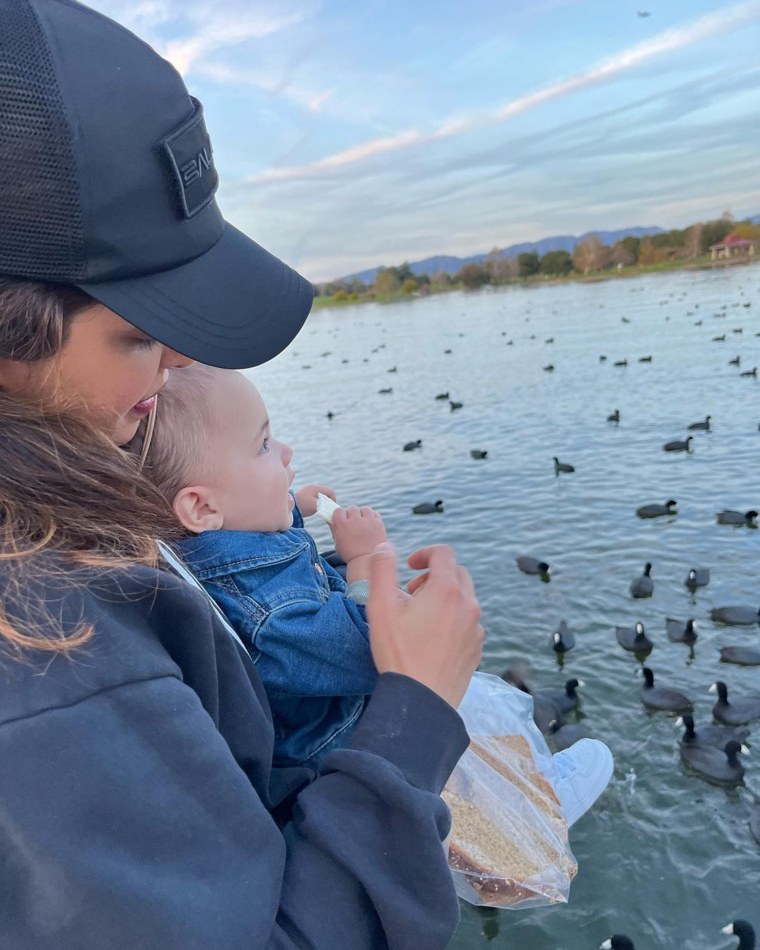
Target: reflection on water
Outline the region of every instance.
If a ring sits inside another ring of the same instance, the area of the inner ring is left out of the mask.
[[[578,950],[597,946],[612,932],[628,932],[638,946],[699,950],[730,945],[719,929],[732,918],[747,917],[759,928],[760,850],[747,829],[753,790],[760,795],[760,761],[749,757],[744,788],[725,790],[686,774],[680,763],[673,717],[642,708],[636,658],[617,645],[614,628],[642,621],[655,646],[647,661],[659,684],[682,690],[694,700],[696,723],[710,720],[710,683],[723,678],[736,695],[760,692],[760,668],[720,664],[718,649],[728,643],[760,647],[759,628],[719,628],[709,620],[709,608],[733,603],[760,606],[757,565],[760,531],[716,524],[715,513],[723,508],[760,509],[758,379],[739,375],[760,362],[760,266],[584,284],[443,296],[386,307],[371,305],[314,314],[288,352],[253,373],[267,400],[276,434],[293,444],[297,483],[328,481],[343,502],[375,505],[402,553],[434,540],[452,543],[476,580],[488,635],[482,667],[495,673],[519,658],[530,660],[538,687],[560,687],[569,676],[583,678],[583,725],[610,744],[616,758],[615,778],[599,805],[574,828],[570,841],[581,866],[567,906],[515,913],[483,912],[463,905],[463,921],[452,945]],[[693,649],[666,638],[665,617],[696,618],[699,635]],[[691,454],[663,452],[664,442],[687,437],[687,424],[712,416],[712,432],[695,431]],[[576,647],[558,663],[549,638],[563,618],[576,634]],[[551,583],[519,573],[514,559],[524,553],[551,564]],[[677,499],[677,517],[641,521],[633,514],[640,505]],[[654,596],[633,601],[628,585],[651,560]],[[692,594],[683,584],[690,568],[711,568],[710,584]],[[413,504],[443,499],[444,513],[414,517]],[[555,475],[553,457],[575,466],[575,473]],[[329,531],[319,524],[311,526],[322,548],[329,545]],[[422,447],[404,453],[403,444],[421,439]],[[463,404],[456,412],[438,394]],[[619,408],[620,423],[606,421]]]

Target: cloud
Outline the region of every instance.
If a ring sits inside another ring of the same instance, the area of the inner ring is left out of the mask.
[[[195,66],[202,62],[206,56],[221,49],[240,44],[252,39],[260,39],[294,25],[300,21],[301,14],[269,15],[265,11],[258,12],[242,17],[221,17],[217,13],[194,35],[165,43],[160,51],[184,77]]]
[[[505,123],[519,115],[537,108],[546,103],[610,81],[652,59],[733,30],[752,20],[760,18],[760,0],[745,0],[724,10],[701,17],[683,26],[667,30],[656,36],[621,51],[588,70],[507,103],[494,112],[452,117],[433,130],[408,129],[391,136],[376,138],[307,164],[270,169],[248,178],[247,182],[253,184],[273,183],[316,176],[360,163],[372,158],[414,148]]]

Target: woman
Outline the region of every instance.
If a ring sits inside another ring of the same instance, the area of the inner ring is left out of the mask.
[[[455,708],[479,659],[483,631],[470,579],[446,547],[427,548],[412,555],[409,566],[425,572],[411,599],[397,593],[395,555],[385,548],[374,555],[369,615],[379,683],[349,748],[331,754],[318,774],[306,769],[272,770],[272,720],[256,671],[202,596],[164,568],[155,539],[176,530],[163,502],[140,476],[136,462],[118,447],[132,438],[167,377],[196,358],[227,367],[254,365],[277,354],[297,334],[311,304],[307,282],[224,222],[214,200],[216,173],[201,110],[172,68],[127,31],[71,0],[0,0],[0,383],[0,894],[0,947],[40,950],[116,947],[170,948],[444,946],[457,922],[457,907],[441,843],[450,819],[437,793],[468,742]]]

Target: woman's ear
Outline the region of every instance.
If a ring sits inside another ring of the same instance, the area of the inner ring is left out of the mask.
[[[223,515],[220,509],[216,504],[212,490],[204,486],[189,486],[179,490],[172,503],[172,507],[180,522],[191,532],[197,534],[210,530],[217,530],[223,527]]]

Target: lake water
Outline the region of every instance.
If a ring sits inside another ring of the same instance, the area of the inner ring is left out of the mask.
[[[481,669],[496,673],[520,658],[530,660],[537,688],[560,687],[569,676],[583,678],[583,724],[610,745],[617,763],[611,787],[570,834],[579,869],[568,905],[529,911],[481,913],[465,904],[453,947],[584,950],[597,947],[612,932],[629,933],[638,947],[700,950],[737,945],[719,929],[734,917],[748,918],[760,932],[760,848],[748,831],[749,808],[760,789],[760,743],[746,761],[745,786],[728,790],[708,784],[681,767],[674,716],[644,711],[635,657],[617,646],[613,627],[641,620],[656,645],[648,661],[658,684],[680,688],[694,700],[696,723],[711,721],[711,682],[724,679],[732,696],[760,694],[760,670],[719,663],[719,645],[760,645],[758,628],[720,628],[709,620],[710,607],[736,603],[758,606],[758,531],[717,525],[715,511],[760,508],[760,380],[738,376],[760,360],[760,266],[750,266],[538,288],[437,296],[389,306],[371,305],[316,312],[288,351],[253,373],[269,405],[275,433],[295,446],[296,485],[318,480],[335,486],[340,502],[375,505],[401,553],[436,540],[451,543],[475,578],[487,636]],[[665,636],[665,616],[697,619],[699,637],[693,653]],[[696,432],[691,454],[665,454],[662,443],[686,436],[686,426],[710,413],[714,431]],[[559,669],[549,636],[561,618],[575,631],[578,644]],[[521,552],[542,558],[553,566],[550,584],[518,573],[514,560]],[[644,522],[633,515],[639,504],[678,499],[678,517]],[[627,588],[647,560],[653,562],[654,597],[632,601]],[[712,582],[693,598],[682,584],[690,567],[710,567]],[[412,516],[411,505],[436,498],[445,502],[442,515]],[[553,455],[576,466],[576,473],[556,478],[552,461]],[[325,525],[311,525],[321,547],[331,546]],[[464,406],[455,412],[435,395],[447,391]],[[403,453],[404,442],[420,439],[421,450]],[[616,407],[622,416],[618,427],[605,421]],[[488,450],[484,461],[471,460],[470,449]],[[727,364],[738,354],[741,368]]]

